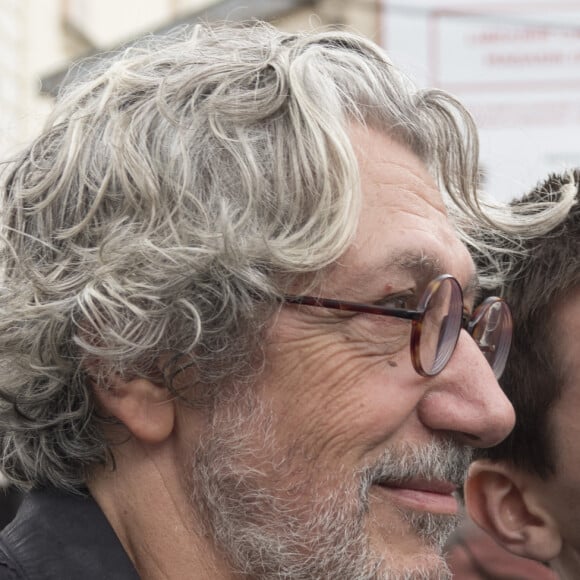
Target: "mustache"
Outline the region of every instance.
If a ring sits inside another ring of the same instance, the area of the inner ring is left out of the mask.
[[[429,481],[443,481],[451,483],[459,488],[463,485],[469,466],[473,458],[473,449],[457,443],[450,439],[433,439],[429,442],[421,444],[403,443],[387,448],[375,463],[363,469],[362,476],[363,488],[367,490],[374,484],[395,484],[415,479],[421,479]]]

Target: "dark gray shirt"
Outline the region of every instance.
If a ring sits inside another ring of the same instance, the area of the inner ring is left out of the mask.
[[[95,501],[87,494],[80,496],[49,489],[32,492],[26,495],[15,518],[0,534],[0,580],[140,580],[137,573],[111,526]]]

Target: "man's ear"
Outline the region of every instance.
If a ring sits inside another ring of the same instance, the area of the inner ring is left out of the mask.
[[[535,475],[525,473],[505,463],[486,460],[478,460],[471,465],[465,487],[465,499],[467,512],[477,525],[489,533],[496,541],[514,554],[544,562],[552,560],[561,552],[562,540],[555,520],[543,506],[541,495]]]
[[[133,379],[126,381],[116,376],[109,381],[109,385],[105,388],[94,386],[93,391],[98,402],[104,412],[117,418],[131,433],[135,438],[143,442],[151,444],[161,443],[170,435],[173,430],[175,419],[175,405],[173,399],[167,389],[146,379],[140,378]]]

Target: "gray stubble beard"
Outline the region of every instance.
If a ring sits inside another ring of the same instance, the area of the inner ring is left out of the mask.
[[[436,558],[456,524],[454,516],[440,516],[407,510],[399,510],[404,520],[435,554],[428,564],[419,563],[412,569],[400,570],[395,555],[388,559],[384,555],[373,553],[365,526],[368,517],[370,488],[380,478],[407,477],[411,474],[434,473],[440,476],[465,470],[469,462],[459,447],[436,441],[420,450],[412,446],[395,452],[388,450],[375,465],[353,474],[339,473],[323,478],[304,472],[305,459],[299,466],[296,449],[279,449],[275,441],[272,416],[257,401],[248,399],[217,411],[213,423],[194,452],[191,491],[193,511],[198,513],[208,535],[213,538],[216,550],[230,563],[234,576],[259,580],[335,580],[449,580],[451,575],[442,557]]]

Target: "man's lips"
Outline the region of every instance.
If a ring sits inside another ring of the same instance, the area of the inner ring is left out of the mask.
[[[457,490],[457,486],[452,483],[444,481],[428,480],[409,480],[401,482],[391,482],[377,483],[374,487],[387,493],[392,501],[409,509],[433,513],[446,514],[456,514],[458,511],[458,502],[454,494]]]

